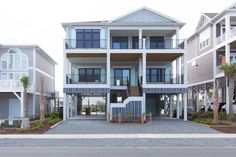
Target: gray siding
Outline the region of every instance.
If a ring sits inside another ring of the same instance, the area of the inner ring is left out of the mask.
[[[202,54],[203,54],[208,51],[212,49],[213,47],[213,30],[211,26],[210,28],[210,33],[211,31],[210,38],[210,45],[207,47],[201,50],[200,51],[199,40],[199,35],[200,33],[188,40],[188,56],[187,54],[188,60],[190,60]]]
[[[36,67],[43,71],[52,76],[55,76],[55,73],[54,64],[50,63],[49,60],[48,61],[45,57],[38,53],[36,53]]]
[[[208,80],[213,79],[213,52],[212,52],[196,60],[196,64],[198,64],[198,66],[192,66],[192,63],[188,63],[188,84],[193,84]]]
[[[36,92],[40,92],[41,84],[41,82],[40,78],[43,77],[44,79],[44,92],[49,91],[54,92],[55,88],[54,87],[54,79],[51,78],[37,71],[36,72]]]

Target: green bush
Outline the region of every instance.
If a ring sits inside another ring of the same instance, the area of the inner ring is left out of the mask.
[[[195,119],[194,122],[200,123],[208,125],[216,125],[216,123],[212,120],[214,119]]]
[[[25,133],[26,129],[22,128],[19,128],[18,131],[20,133]]]
[[[60,122],[61,119],[59,118],[53,118],[49,117],[51,118],[47,118],[47,123],[50,125],[54,125],[59,122]]]
[[[54,119],[57,118],[59,118],[59,112],[52,112],[50,117]]]
[[[193,120],[197,118],[213,118],[213,112],[194,112],[193,115]]]
[[[33,131],[38,130],[44,126],[39,122],[37,122],[35,123],[34,124],[32,129]]]

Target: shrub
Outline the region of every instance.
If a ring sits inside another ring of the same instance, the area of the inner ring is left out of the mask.
[[[47,119],[47,123],[50,125],[54,125],[60,121],[62,119],[58,118],[53,118],[51,117]]]
[[[193,120],[199,118],[203,119],[204,118],[213,118],[213,112],[194,112],[193,115]]]
[[[25,133],[26,129],[22,128],[19,128],[18,131],[20,133]]]
[[[38,130],[43,127],[41,123],[40,122],[36,122],[36,124],[35,122],[32,129],[33,131]]]
[[[236,114],[232,115],[228,115],[227,119],[230,121],[235,122],[236,122]]]
[[[54,119],[57,118],[59,118],[59,112],[52,112],[50,117]]]
[[[219,119],[224,120],[228,119],[227,118],[227,116],[226,112],[220,112],[219,115]]]

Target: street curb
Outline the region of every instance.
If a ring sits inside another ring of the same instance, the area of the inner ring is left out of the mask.
[[[61,121],[57,123],[50,127],[50,129],[52,129],[63,122],[64,121]]]

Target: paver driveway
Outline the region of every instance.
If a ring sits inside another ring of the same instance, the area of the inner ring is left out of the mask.
[[[155,120],[150,124],[143,124],[145,125],[137,124],[122,124],[108,123],[104,120],[68,120],[64,122],[52,129],[45,133],[48,134],[184,134],[189,133],[187,134],[196,133],[204,134],[217,133],[221,133],[217,131],[202,125],[193,123],[188,121],[186,122],[182,120],[170,119],[158,119],[160,120]]]

